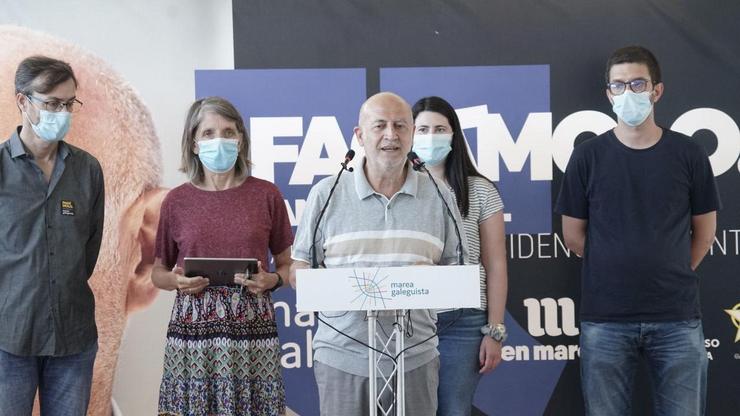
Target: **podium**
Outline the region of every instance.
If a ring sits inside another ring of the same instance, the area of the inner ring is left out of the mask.
[[[404,355],[406,346],[404,340],[406,325],[404,318],[408,310],[419,309],[446,309],[480,307],[479,265],[450,266],[426,266],[308,269],[298,269],[296,276],[296,310],[302,312],[343,311],[366,311],[368,319],[369,381],[370,416],[405,415]],[[378,331],[377,318],[380,313],[393,314],[395,321],[392,332],[385,337]],[[397,357],[390,371],[384,372],[380,365],[381,356],[380,352]],[[388,392],[395,393],[396,399],[387,408],[382,406],[381,397]]]

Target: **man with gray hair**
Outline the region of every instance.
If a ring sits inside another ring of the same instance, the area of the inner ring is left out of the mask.
[[[295,286],[295,269],[310,267],[312,246],[319,264],[325,267],[385,267],[421,264],[456,264],[459,242],[454,231],[454,221],[461,223],[459,213],[453,208],[455,218],[450,218],[445,211],[434,186],[427,176],[412,170],[406,154],[411,150],[414,125],[411,109],[401,97],[387,92],[373,95],[361,107],[358,126],[354,130],[360,145],[364,148],[365,156],[354,173],[342,175],[315,236],[313,232],[320,210],[324,206],[336,177],[326,178],[315,185],[309,195],[294,241],[291,283]],[[368,397],[368,348],[350,338],[368,343],[366,312],[347,312],[324,315],[323,319],[342,334],[324,324],[320,324],[313,340],[315,377],[318,385],[321,414],[325,416],[366,415],[373,398]],[[413,335],[406,334],[405,345],[414,347],[406,351],[405,368],[406,414],[424,416],[436,414],[439,359],[434,335],[435,319],[432,311],[414,309],[410,316],[413,326]],[[380,315],[377,323],[389,333],[393,324],[392,317]],[[456,207],[448,190],[441,189],[449,207]],[[383,408],[387,408],[393,397],[381,398]],[[381,357],[381,365],[391,365],[388,357]]]
[[[15,101],[23,120],[8,140],[0,145],[0,232],[4,239],[0,240],[0,321],[0,415],[30,415],[37,390],[42,414],[85,415],[89,401],[94,360],[97,352],[97,333],[93,293],[88,283],[96,264],[102,239],[104,212],[104,183],[100,163],[88,153],[63,141],[71,125],[72,114],[83,106],[76,96],[77,81],[70,65],[63,61],[43,56],[33,56],[23,60],[17,68],[15,78]]]

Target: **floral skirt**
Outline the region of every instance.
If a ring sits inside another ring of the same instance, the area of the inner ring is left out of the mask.
[[[269,293],[254,295],[236,286],[207,288],[197,295],[177,294],[168,328],[164,364],[164,372],[160,388],[159,415],[204,415],[262,416],[281,415],[285,413],[285,395],[280,363],[280,348],[272,303]]]

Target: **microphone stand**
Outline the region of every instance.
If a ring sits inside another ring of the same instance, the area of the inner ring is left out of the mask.
[[[345,161],[341,163],[341,168],[331,188],[327,199],[320,212],[313,230],[312,239],[312,243],[310,251],[311,255],[311,268],[315,269],[319,268],[316,252],[316,236],[321,220],[323,217],[333,194],[343,172],[346,171],[353,172],[353,168],[347,166],[354,156],[354,151],[350,150],[345,158]]]

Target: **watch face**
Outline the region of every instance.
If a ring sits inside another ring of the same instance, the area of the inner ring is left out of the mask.
[[[491,330],[491,337],[495,340],[499,342],[501,342],[505,340],[507,335],[505,326],[502,324],[496,324]]]

